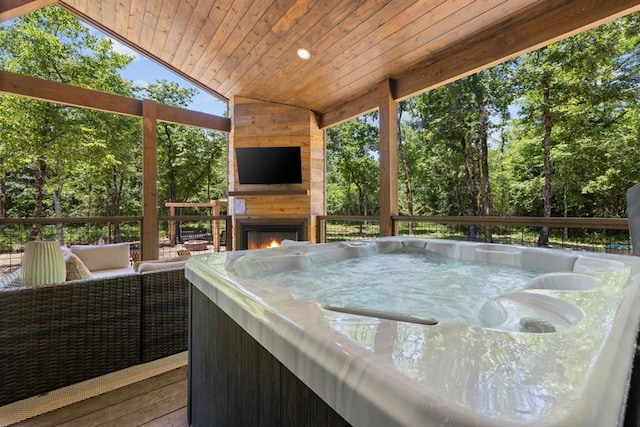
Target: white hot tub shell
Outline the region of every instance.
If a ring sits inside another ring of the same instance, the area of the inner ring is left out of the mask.
[[[393,237],[365,241],[293,246],[274,249],[207,254],[194,257],[187,263],[186,274],[191,283],[348,422],[356,426],[582,426],[606,426],[622,424],[640,316],[640,257],[416,238]],[[260,280],[260,276],[275,272],[302,270],[313,264],[337,265],[345,260],[382,254],[392,256],[404,252],[434,252],[444,257],[492,266],[504,265],[537,272],[521,289],[513,290],[486,301],[478,301],[477,324],[449,321],[422,324],[409,313],[387,312],[360,307],[343,307],[345,312],[329,309],[320,303],[295,296],[284,286]]]

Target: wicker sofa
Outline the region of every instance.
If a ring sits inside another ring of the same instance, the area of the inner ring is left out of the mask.
[[[188,286],[182,268],[82,280],[77,280],[36,287],[7,287],[0,289],[0,388],[0,406],[111,372],[187,350],[188,314]]]

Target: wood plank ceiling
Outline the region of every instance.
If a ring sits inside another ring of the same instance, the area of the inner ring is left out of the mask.
[[[319,114],[325,126],[377,108],[377,92],[381,81],[392,79],[395,99],[402,99],[614,18],[639,9],[639,0],[183,0],[61,0],[54,2],[161,64],[184,76],[205,90],[226,100],[236,95],[307,108]],[[304,60],[297,57],[296,50],[302,46],[311,52],[311,59]]]

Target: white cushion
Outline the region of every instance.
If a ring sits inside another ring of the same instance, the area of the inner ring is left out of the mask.
[[[107,270],[111,269],[124,268],[129,266],[129,243],[123,243],[98,245],[72,245],[70,250],[78,256],[89,270],[93,273],[100,270]]]
[[[96,271],[92,272],[92,278],[100,278],[116,276],[134,274],[135,270],[131,267],[126,267],[122,268],[118,268],[103,270]]]
[[[142,262],[138,267],[138,273],[140,273],[157,270],[174,269],[184,267],[186,263],[186,260],[182,261],[164,262]]]

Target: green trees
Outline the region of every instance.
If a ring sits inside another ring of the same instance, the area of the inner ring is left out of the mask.
[[[412,179],[429,196],[425,198],[408,194],[405,187],[401,200],[407,200],[407,206],[413,205],[413,210],[427,212],[433,215],[491,215],[492,196],[489,169],[489,145],[491,135],[498,131],[508,114],[508,106],[511,98],[504,85],[506,65],[481,72],[418,96],[409,103],[401,103],[400,108],[407,108],[409,119],[400,128],[408,136],[401,151],[422,152],[422,158],[412,156],[414,165],[402,165],[400,179],[407,182],[407,171],[413,170],[415,175]],[[484,239],[491,242],[491,231],[485,228]],[[407,162],[409,157],[401,153],[402,162]],[[476,229],[469,230],[471,237],[475,237]],[[417,188],[413,193],[418,194]]]
[[[118,75],[118,69],[124,67],[132,58],[113,52],[109,41],[94,36],[76,19],[56,8],[49,7],[30,14],[7,27],[2,27],[0,34],[0,62],[5,70],[69,84],[100,89],[122,94],[131,94],[131,86]],[[32,176],[33,203],[31,216],[41,217],[49,210],[60,216],[62,212],[62,192],[70,176],[76,172],[83,160],[97,154],[83,143],[86,136],[85,119],[86,115],[83,111],[69,107],[19,98],[3,96],[2,103],[3,144],[11,145],[14,156],[5,166],[9,169],[23,163],[26,174]],[[30,240],[40,235],[40,225],[34,225],[29,236]],[[47,194],[52,194],[52,206],[46,207]],[[22,157],[16,163],[16,156]]]
[[[378,129],[370,114],[327,130],[327,168],[332,172],[327,175],[327,211],[331,214],[364,215],[371,215],[376,213],[378,208],[379,168],[377,160],[379,145]]]
[[[411,215],[626,216],[625,190],[640,179],[638,156],[640,136],[639,73],[640,18],[634,14],[399,103],[399,197],[401,213]],[[8,96],[0,96],[0,216],[59,216],[136,215],[140,213],[141,120]],[[189,108],[195,92],[161,80],[139,90],[118,74],[133,58],[115,53],[109,41],[95,36],[74,18],[55,7],[47,7],[0,28],[0,66],[5,70],[129,96],[139,95],[170,105]],[[218,133],[163,123],[158,126],[158,178],[160,210],[165,202],[202,201],[226,196],[226,137]],[[327,130],[327,213],[373,215],[377,214],[379,173],[377,116],[370,114]],[[491,242],[491,230],[468,230],[472,239],[479,235]],[[548,230],[541,230],[539,245],[548,243]],[[37,225],[31,232],[31,238],[40,233]]]
[[[226,138],[220,133],[203,131],[198,129],[161,122],[158,126],[158,146],[159,194],[161,199],[168,202],[206,201],[226,197]],[[176,82],[159,81],[146,87],[143,91],[146,98],[155,100],[164,104],[184,108],[190,105],[195,94],[195,90],[181,88]],[[206,189],[206,194],[202,194],[202,189]]]
[[[640,180],[639,143],[640,15],[634,14],[522,56],[514,60],[440,87],[400,103],[399,168],[400,212],[409,215],[452,215],[569,216],[626,217],[626,189]],[[342,193],[348,184],[343,171],[331,160],[328,164],[329,200],[343,199]],[[351,140],[358,139],[358,146],[375,147],[374,131],[366,135],[350,132]],[[340,131],[332,132],[328,156],[341,157],[331,151],[342,149],[335,139],[348,140]],[[543,229],[537,242],[541,245],[548,244],[549,230]],[[331,213],[350,213],[333,202]],[[375,163],[377,153],[370,151],[362,154]],[[483,239],[491,241],[491,229],[482,230]],[[363,126],[343,123],[342,128]],[[479,230],[470,229],[472,239]],[[349,171],[359,170],[351,165]]]
[[[542,194],[542,204],[523,209],[525,214],[545,216],[624,216],[625,192],[638,178],[638,168],[629,162],[622,168],[623,156],[631,154],[638,128],[630,127],[628,120],[636,114],[636,101],[638,94],[638,15],[632,15],[557,43],[517,59],[513,74],[520,111],[519,118],[513,123],[514,137],[521,143],[512,143],[511,152],[531,143],[541,145],[543,150],[526,157],[513,152],[530,171],[538,169],[534,174],[512,174],[520,189],[529,187],[527,198],[537,199],[536,194]],[[548,244],[548,229],[543,228],[538,241],[539,246]]]
[[[140,119],[53,104],[12,96],[0,96],[0,215],[18,217],[106,216],[139,215],[141,211],[142,128]],[[18,19],[10,25],[0,27],[0,65],[4,70],[131,97],[138,92],[132,82],[120,77],[120,71],[134,58],[114,52],[111,41],[93,34],[75,18],[56,7],[47,7]],[[162,123],[158,125],[160,202],[163,207],[165,201],[201,201],[226,195],[225,136],[212,132]],[[142,91],[143,96],[171,105],[188,107],[194,96],[193,91],[180,88],[174,83],[156,82]],[[29,238],[40,237],[40,225],[34,225]],[[112,238],[119,241],[119,230],[116,224]],[[63,236],[61,227],[58,231],[60,242]]]

